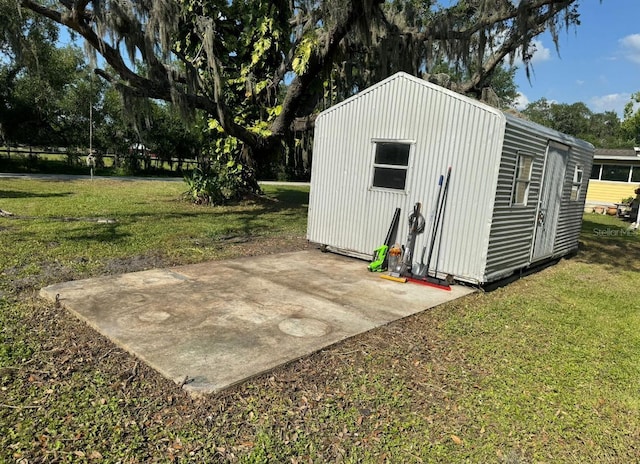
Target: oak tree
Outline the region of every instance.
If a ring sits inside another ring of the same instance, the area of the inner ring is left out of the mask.
[[[368,85],[401,70],[435,80],[432,72],[440,62],[463,71],[464,79],[450,85],[455,91],[479,95],[502,63],[520,57],[528,71],[533,51],[533,38],[548,30],[556,42],[561,30],[579,24],[578,0],[459,0],[444,6],[434,0],[196,0],[18,0],[20,7],[64,25],[85,40],[90,49],[99,54],[108,67],[96,67],[96,73],[119,88],[125,96],[172,101],[184,110],[199,109],[210,115],[212,128],[239,141],[248,162],[262,162],[270,157],[296,118],[312,114],[323,100],[337,101]]]

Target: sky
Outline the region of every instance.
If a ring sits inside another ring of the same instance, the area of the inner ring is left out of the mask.
[[[522,66],[517,71],[515,82],[521,94],[518,103],[519,109],[544,97],[551,102],[570,104],[583,101],[594,114],[613,110],[622,118],[625,104],[629,102],[632,94],[640,91],[640,0],[581,0],[579,9],[581,25],[559,33],[559,56],[549,33],[539,36],[533,60],[533,69],[529,82]]]

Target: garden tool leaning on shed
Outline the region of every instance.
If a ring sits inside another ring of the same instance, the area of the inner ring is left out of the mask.
[[[388,251],[395,238],[399,222],[399,218],[401,209],[396,207],[392,221],[385,240],[384,244],[374,250],[373,259],[368,267],[369,271],[379,272],[386,271],[388,259]]]
[[[408,220],[409,226],[409,230],[407,240],[407,245],[404,251],[403,258],[403,262],[401,275],[411,275],[412,262],[415,246],[416,236],[424,231],[425,225],[425,220],[420,211],[421,209],[421,203],[417,202],[414,206],[413,212],[409,216]]]

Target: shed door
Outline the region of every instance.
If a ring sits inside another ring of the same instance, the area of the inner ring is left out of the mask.
[[[569,147],[558,143],[550,142],[547,148],[547,153],[542,183],[542,192],[539,200],[535,234],[535,238],[531,261],[536,261],[552,255],[554,246],[560,209],[565,174],[569,153]]]

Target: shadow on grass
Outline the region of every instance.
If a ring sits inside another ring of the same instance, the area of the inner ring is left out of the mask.
[[[91,247],[95,242],[124,243],[136,239],[135,235],[149,223],[149,230],[156,230],[159,225],[168,230],[171,237],[182,234],[186,240],[192,240],[204,246],[250,241],[257,237],[279,235],[287,236],[296,235],[303,235],[309,197],[308,189],[291,187],[268,186],[265,197],[258,197],[220,207],[200,206],[193,207],[184,199],[185,209],[173,210],[160,208],[160,211],[146,210],[137,206],[129,210],[115,212],[108,217],[113,223],[102,223],[98,217],[84,217],[81,210],[76,212],[80,215],[19,218],[46,223],[69,222],[68,226],[51,225],[58,231],[60,240],[79,243],[81,247],[86,246]],[[36,192],[24,192],[25,197],[49,196]],[[65,196],[69,193],[55,193],[50,196]],[[191,231],[188,225],[193,225],[195,230]],[[15,191],[16,196],[23,192]]]
[[[64,197],[72,195],[72,192],[60,192],[40,193],[28,192],[13,190],[0,190],[0,198],[16,198],[14,199],[23,198],[43,198]]]
[[[630,224],[615,218],[608,218],[585,216],[583,221],[578,253],[575,259],[586,263],[603,265],[609,269],[640,271],[640,230],[629,230]]]
[[[70,240],[76,242],[102,242],[115,243],[120,242],[132,236],[132,234],[118,229],[118,223],[108,224],[92,223],[85,226],[68,230],[63,232],[61,234],[65,240]]]
[[[188,211],[170,212],[143,212],[139,211],[122,214],[118,214],[118,219],[129,221],[150,220],[159,221],[173,219],[184,219],[204,217],[211,217],[211,221],[222,222],[227,218],[232,222],[238,220],[249,224],[261,220],[265,214],[277,214],[278,220],[286,221],[289,216],[293,220],[298,220],[302,217],[306,217],[309,198],[309,191],[298,190],[287,187],[279,188],[270,187],[264,196],[229,203],[223,206],[216,206],[200,205]],[[185,205],[189,205],[189,200],[182,200]]]
[[[293,189],[289,187],[284,188],[272,187],[267,191],[266,196],[276,200],[274,203],[283,207],[305,207],[308,205],[309,197],[309,193],[308,189],[304,190]]]

